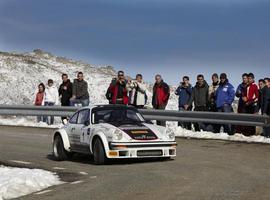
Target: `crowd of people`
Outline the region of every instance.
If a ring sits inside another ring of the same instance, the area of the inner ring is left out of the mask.
[[[270,115],[270,78],[266,78],[258,80],[258,86],[255,82],[255,78],[253,73],[244,73],[242,76],[242,81],[235,90],[234,86],[230,83],[226,73],[218,74],[214,73],[212,76],[212,82],[210,85],[207,83],[203,74],[197,75],[197,81],[194,87],[191,85],[189,76],[183,76],[182,81],[175,91],[175,95],[179,97],[178,105],[179,111],[187,112],[185,111],[220,112],[229,113],[234,112],[232,105],[236,97],[239,99],[237,113],[241,113]],[[80,103],[83,107],[89,105],[88,83],[84,79],[83,73],[79,72],[76,79],[71,83],[66,73],[61,76],[63,81],[58,89],[54,84],[53,80],[49,79],[46,87],[42,82],[38,87],[38,91],[36,94],[35,105],[40,106],[51,106],[59,104],[59,99],[62,106],[73,106]],[[106,93],[106,97],[110,104],[118,104],[131,105],[138,108],[144,108],[148,99],[146,91],[147,87],[143,80],[143,76],[138,73],[134,79],[126,78],[123,71],[119,71],[116,78],[111,81]],[[248,136],[256,134],[256,126],[239,126],[225,125],[206,123],[192,123],[195,131],[202,130],[217,133],[221,132],[221,126],[225,132],[231,135],[237,132]],[[155,83],[153,87],[152,105],[154,109],[164,110],[167,106],[170,95],[170,88],[168,84],[164,82],[161,75],[157,74],[155,77]],[[188,122],[179,122],[178,125],[186,129],[191,130],[192,124]],[[39,117],[38,120],[53,124],[54,120],[51,116],[50,120],[46,117]],[[262,134],[266,137],[270,137],[270,133],[269,128],[265,128]],[[157,121],[158,125],[166,126],[164,121]]]
[[[52,79],[49,79],[46,86],[42,83],[41,82],[38,86],[38,90],[35,97],[35,102],[33,103],[37,106],[53,106],[61,104],[61,106],[76,106],[74,105],[79,104],[84,107],[89,105],[89,100],[88,83],[84,80],[84,76],[82,72],[78,72],[77,77],[77,79],[74,79],[73,84],[69,79],[67,74],[62,74],[62,82],[59,88],[56,87]],[[40,116],[37,118],[38,122],[42,121],[45,122],[50,125],[54,123],[54,117],[52,116],[49,117],[45,116]],[[62,117],[62,121],[66,119],[66,117]]]

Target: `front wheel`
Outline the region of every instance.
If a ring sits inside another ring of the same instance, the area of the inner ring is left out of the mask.
[[[61,161],[67,160],[67,159],[71,157],[71,153],[67,152],[64,147],[62,138],[60,138],[62,137],[58,135],[56,136],[55,136],[53,144],[53,154],[56,160]]]
[[[94,162],[95,164],[100,165],[106,164],[107,159],[103,145],[102,141],[100,139],[96,139],[94,142],[93,148],[93,152]]]

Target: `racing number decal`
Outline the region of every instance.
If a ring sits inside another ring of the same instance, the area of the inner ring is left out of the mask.
[[[81,138],[81,142],[84,143],[89,143],[91,131],[91,129],[89,128],[85,129],[82,130]]]

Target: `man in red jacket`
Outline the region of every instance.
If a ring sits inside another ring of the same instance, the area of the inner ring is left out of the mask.
[[[126,89],[127,80],[125,79],[124,72],[119,70],[117,79],[113,79],[108,89],[106,94],[106,98],[108,99],[110,104],[122,104],[126,105],[128,104],[127,87]]]
[[[245,109],[246,113],[253,114],[255,114],[257,111],[258,101],[259,95],[259,91],[258,87],[255,83],[254,78],[255,78],[253,73],[249,73],[248,76],[248,84],[244,92],[244,94],[243,101],[245,105]],[[250,126],[246,128],[245,133],[243,133],[243,134],[248,136],[253,135],[256,133],[256,127],[254,126]]]
[[[167,83],[164,82],[161,76],[162,75],[156,75],[155,78],[155,84],[153,88],[153,92],[152,103],[154,109],[159,109],[163,110],[166,108],[170,94],[170,89]],[[157,121],[158,126],[159,125],[166,126],[166,122]]]

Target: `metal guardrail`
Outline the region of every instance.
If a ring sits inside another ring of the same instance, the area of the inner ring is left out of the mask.
[[[231,124],[235,125],[258,126],[270,126],[270,117],[256,114],[242,114],[228,113],[206,112],[199,112],[195,111],[189,112],[190,111],[182,112],[170,110],[160,110],[144,109],[140,109],[140,111],[147,120],[173,121],[190,122],[196,122],[216,124]],[[70,116],[80,107],[72,107],[50,106],[46,107],[46,106],[19,105],[0,105],[0,115],[23,116]]]

